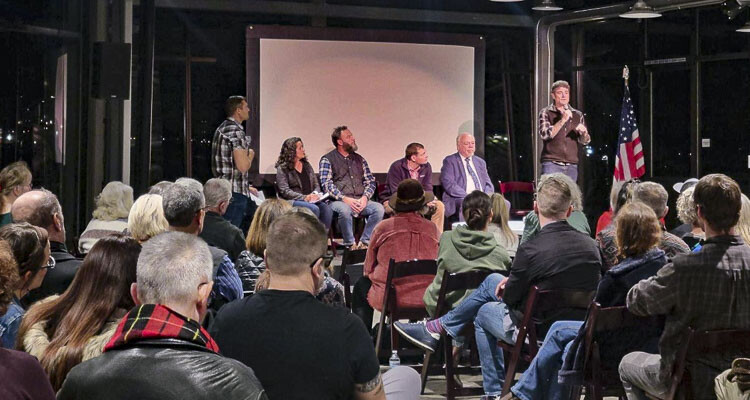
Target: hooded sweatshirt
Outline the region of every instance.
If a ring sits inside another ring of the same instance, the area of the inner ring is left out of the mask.
[[[423,299],[426,309],[433,318],[444,273],[466,272],[483,269],[498,272],[505,272],[511,264],[511,260],[506,250],[497,243],[493,234],[489,232],[471,230],[466,226],[459,226],[453,230],[444,232],[440,239],[438,255],[438,271],[435,278],[425,293]],[[461,302],[466,297],[471,294],[472,290],[450,291],[446,296],[446,300],[453,308]]]

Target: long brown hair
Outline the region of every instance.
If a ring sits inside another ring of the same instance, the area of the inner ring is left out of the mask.
[[[661,227],[657,217],[653,210],[646,204],[636,201],[624,205],[619,211],[615,219],[615,242],[618,248],[619,256],[623,258],[641,255],[645,253],[659,244],[661,240]]]
[[[48,302],[39,303],[31,307],[22,321],[17,338],[17,347],[23,351],[23,339],[33,325],[46,320],[45,332],[50,339],[50,343],[39,361],[49,376],[54,389],[59,390],[68,372],[82,361],[84,348],[90,338],[99,333],[115,310],[120,309],[128,310],[134,306],[130,293],[130,285],[136,281],[136,266],[141,247],[135,239],[118,234],[105,237],[97,241],[85,258],[70,286],[59,298]]]
[[[246,248],[255,255],[262,257],[266,247],[266,238],[271,222],[279,216],[292,208],[288,201],[277,199],[268,199],[261,204],[256,212],[251,223],[246,239]]]

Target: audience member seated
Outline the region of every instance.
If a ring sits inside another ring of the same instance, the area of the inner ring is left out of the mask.
[[[676,203],[678,219],[684,224],[690,224],[691,230],[682,235],[681,239],[687,244],[690,249],[702,246],[705,239],[705,234],[702,228],[698,223],[693,197],[694,187],[690,187],[680,193]]]
[[[628,198],[627,193],[622,193],[632,190],[632,201],[640,201],[651,207],[660,220],[665,217],[669,209],[667,205],[668,197],[667,192],[662,185],[654,182],[639,182],[630,184],[626,183],[621,190],[621,194],[620,198]],[[597,241],[602,251],[605,271],[611,268],[620,259],[615,242],[614,224],[610,226],[600,232],[597,236]],[[664,250],[669,261],[677,255],[690,252],[690,249],[684,241],[678,237],[666,231],[662,224],[662,238],[658,248]],[[627,199],[622,203],[628,203]]]
[[[103,237],[115,233],[126,233],[128,226],[128,221],[129,213],[133,205],[133,189],[129,186],[118,181],[114,181],[107,184],[96,199],[96,208],[92,214],[92,219],[89,223],[84,231],[80,236],[78,246],[81,254],[87,254],[96,241]]]
[[[25,307],[20,300],[30,291],[40,286],[48,269],[54,267],[54,260],[50,256],[50,245],[46,230],[31,225],[27,223],[13,223],[0,228],[0,239],[6,242],[9,246],[15,261],[17,275],[14,280],[13,290],[9,293],[12,297],[4,313],[0,318],[0,347],[11,349],[16,347],[17,335],[25,312]]]
[[[324,278],[323,258],[326,252],[326,235],[324,226],[314,217],[305,213],[288,213],[276,219],[269,228],[265,256],[271,276],[269,289],[242,300],[228,304],[218,314],[210,331],[225,355],[238,360],[253,368],[271,399],[330,399],[334,398],[375,399],[419,399],[420,376],[410,367],[395,367],[381,376],[372,341],[360,319],[345,309],[325,306],[313,297]]]
[[[196,186],[188,184],[179,184],[175,183],[167,188],[162,196],[164,215],[169,225],[169,230],[192,234],[197,236],[202,231],[205,214],[205,201],[202,191],[202,185],[198,191]],[[226,303],[243,297],[241,281],[232,262],[225,251],[209,245],[208,247],[213,259],[213,273],[212,278],[215,282],[210,301],[211,309],[217,310]]]
[[[571,190],[573,211],[567,219],[568,224],[577,230],[591,237],[591,232],[588,220],[586,216],[583,212],[582,197],[580,189],[576,183],[566,175],[560,179],[570,179],[567,183]],[[520,243],[522,244],[534,237],[541,229],[538,216],[534,213],[529,213],[524,218],[524,231]]]
[[[285,140],[282,146],[279,157],[275,164],[276,170],[276,184],[278,191],[278,197],[287,200],[294,206],[307,208],[323,223],[327,230],[331,227],[333,212],[327,200],[320,200],[322,194],[319,182],[311,165],[307,160],[303,142],[299,137],[293,137]]]
[[[616,239],[618,250],[624,259],[606,272],[599,283],[595,299],[602,307],[624,306],[628,290],[637,282],[654,275],[667,261],[664,251],[656,248],[661,238],[661,227],[653,211],[644,204],[636,202],[625,206],[621,210],[616,221]],[[583,342],[585,334],[585,322],[577,321],[556,321],[547,333],[543,345],[530,365],[515,385],[511,389],[512,393],[501,399],[548,400],[558,400],[567,399],[568,390],[567,385],[580,384],[582,380],[582,369],[585,356]],[[622,329],[600,337],[600,357],[609,370],[616,370],[620,360],[627,352],[635,350],[656,350],[661,329],[657,327],[645,326],[632,329]],[[560,371],[560,383],[558,379],[558,371]]]
[[[378,195],[383,203],[386,214],[394,214],[394,210],[390,208],[389,203],[390,197],[396,193],[399,184],[406,179],[414,179],[420,182],[425,192],[433,193],[432,174],[432,168],[429,162],[427,153],[424,147],[421,143],[410,143],[405,150],[405,157],[394,161],[389,168],[384,191]],[[429,208],[425,214],[435,225],[440,233],[442,234],[444,221],[445,207],[443,203],[433,197],[433,200],[429,202]]]
[[[493,234],[487,231],[489,224],[493,217],[491,200],[488,195],[480,191],[474,191],[464,198],[462,208],[466,225],[459,225],[453,230],[444,232],[440,238],[437,262],[439,267],[435,278],[425,293],[423,299],[428,314],[434,316],[436,310],[438,297],[444,274],[467,272],[475,270],[484,270],[500,272],[507,271],[511,261],[506,249],[498,244]],[[465,299],[472,292],[468,291],[454,291],[446,294],[446,301],[454,307]]]
[[[216,247],[227,252],[231,260],[235,262],[240,254],[245,248],[244,236],[241,230],[222,217],[226,210],[232,200],[231,184],[228,180],[220,178],[212,178],[207,181],[203,188],[206,203],[204,223],[203,229],[199,235],[208,245]]]
[[[591,238],[571,227],[566,221],[572,212],[570,179],[560,179],[562,173],[543,175],[537,189],[537,199],[534,204],[534,212],[538,214],[542,228],[537,236],[519,247],[507,278],[498,273],[490,274],[477,289],[443,317],[422,323],[394,323],[395,329],[408,340],[427,351],[434,351],[442,331],[455,338],[467,323],[474,322],[476,339],[483,377],[483,387],[486,395],[500,395],[505,377],[503,350],[497,346],[498,339],[512,344],[517,325],[522,319],[527,296],[532,286],[537,286],[540,290],[567,289],[595,290],[600,278],[601,260],[599,249]],[[548,326],[558,320],[582,320],[585,315],[578,310],[556,310],[547,321],[541,321],[540,335],[544,335]]]
[[[601,214],[597,222],[595,233],[596,235],[605,228],[609,226],[614,216],[614,210],[617,203],[619,193],[625,181],[614,181],[612,185],[609,198],[610,200],[610,207],[608,210]]]
[[[161,181],[153,185],[149,188],[148,194],[162,195],[162,194],[166,188],[167,188],[175,182],[168,181],[164,180],[166,181]]]
[[[511,258],[515,257],[519,241],[518,235],[512,231],[509,225],[510,216],[506,201],[503,195],[499,193],[495,193],[491,195],[492,205],[492,213],[493,217],[488,226],[488,232],[493,234],[498,244],[506,250]]]
[[[638,283],[629,291],[627,298],[627,308],[636,315],[666,315],[665,327],[659,343],[659,354],[640,352],[629,353],[622,360],[619,367],[620,376],[629,399],[645,399],[645,391],[662,398],[667,392],[677,351],[685,344],[688,327],[698,330],[733,329],[750,329],[750,267],[750,248],[736,232],[735,226],[738,222],[741,205],[741,194],[738,183],[723,174],[711,174],[700,179],[694,190],[693,198],[696,205],[698,221],[704,228],[706,240],[700,252],[677,256],[653,277]],[[732,359],[725,354],[712,354],[696,359],[690,372],[694,399],[714,399],[713,379],[730,366]]]
[[[146,194],[139,197],[134,203],[128,218],[128,230],[131,236],[141,244],[153,237],[168,230],[169,224],[164,216],[164,211],[162,203],[162,196],[154,194]]]
[[[438,254],[439,232],[431,221],[425,219],[420,214],[434,198],[432,192],[425,192],[419,181],[412,179],[406,179],[399,184],[396,191],[390,198],[388,207],[395,213],[394,217],[382,221],[374,230],[365,260],[363,275],[355,284],[352,302],[352,311],[362,319],[368,329],[372,324],[373,308],[382,311],[382,306],[390,259],[400,262],[415,259],[436,259]],[[412,277],[399,278],[394,281],[399,307],[424,308],[422,297],[432,278],[421,275]]]
[[[742,204],[740,213],[740,217],[736,227],[738,236],[739,235],[742,237],[746,244],[750,244],[750,199],[744,194],[742,194]]]
[[[0,170],[0,227],[12,223],[11,208],[16,199],[23,194],[31,190],[32,180],[32,175],[26,163],[22,161],[18,161],[10,164]]]
[[[375,226],[383,219],[384,209],[380,203],[370,200],[376,189],[376,181],[365,159],[357,153],[358,148],[353,133],[345,126],[338,126],[332,133],[331,137],[335,149],[321,157],[319,167],[321,186],[324,192],[328,193],[332,200],[331,207],[336,214],[339,228],[343,237],[344,246],[354,245],[353,217],[361,216],[366,218],[364,230],[360,239],[360,248],[368,245]]]
[[[678,182],[673,185],[673,189],[679,194],[681,194],[688,189],[693,187],[698,183],[698,179],[694,178],[690,178],[683,182]],[[675,228],[669,232],[680,238],[692,230],[691,224],[683,223]]]
[[[33,357],[23,352],[2,348],[5,346],[0,346],[0,398],[7,400],[55,400],[55,394],[44,371],[38,361]],[[18,268],[11,249],[7,242],[0,240],[0,316],[4,316],[14,299],[14,293],[19,280],[18,273]],[[3,331],[0,331],[0,338],[3,338]],[[0,330],[4,325],[0,321]],[[0,317],[1,321],[5,317]]]
[[[192,178],[184,177],[180,177],[173,183],[175,184],[182,185],[196,191],[203,193],[203,184],[197,180]]]
[[[194,235],[178,232],[167,232],[154,237],[144,244],[137,263],[137,280],[130,290],[135,306],[120,322],[112,338],[105,347],[102,355],[82,363],[71,369],[58,395],[57,400],[120,399],[193,399],[198,400],[221,399],[263,399],[267,398],[252,370],[238,362],[221,356],[215,341],[199,324],[207,312],[209,297],[212,291],[212,256],[206,244]]]
[[[21,300],[24,305],[28,306],[39,300],[55,294],[61,294],[69,287],[82,261],[69,253],[65,244],[66,240],[66,234],[62,209],[57,197],[46,189],[41,189],[28,192],[18,198],[12,207],[12,214],[14,222],[26,222],[46,230],[49,238],[51,254],[56,266],[50,269],[45,276],[40,287],[31,291]]]
[[[458,135],[456,140],[457,152],[444,158],[441,170],[440,180],[444,191],[442,198],[445,205],[445,218],[458,214],[459,220],[463,221],[464,216],[461,210],[463,199],[470,193],[477,190],[490,194],[494,192],[494,187],[488,174],[485,160],[475,155],[475,140],[472,134],[464,132]]]
[[[40,361],[55,390],[59,390],[70,369],[81,362],[99,356],[112,336],[122,317],[134,306],[130,293],[130,285],[136,281],[136,266],[141,247],[135,239],[119,234],[112,234],[97,241],[83,262],[70,287],[60,296],[51,296],[32,305],[24,317],[18,333],[18,347],[35,357]]]
[[[278,199],[267,199],[258,209],[249,230],[246,241],[247,250],[243,251],[238,258],[237,269],[241,279],[245,296],[267,288],[270,277],[265,265],[264,255],[266,248],[268,231],[271,224],[275,219],[286,213],[292,212],[294,208],[290,206],[288,202]],[[329,276],[325,270],[325,278],[316,295],[317,299],[324,303],[336,306],[345,306],[344,286]]]

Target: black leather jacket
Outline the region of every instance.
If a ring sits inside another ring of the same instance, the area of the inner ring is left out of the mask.
[[[224,357],[198,345],[178,339],[139,340],[133,346],[107,351],[100,356],[79,364],[71,370],[57,396],[58,400],[77,399],[81,400],[98,399],[181,400],[185,399],[200,400],[226,399],[231,400],[267,400],[267,396],[251,369],[238,361]]]

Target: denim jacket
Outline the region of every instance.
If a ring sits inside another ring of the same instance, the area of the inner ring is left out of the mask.
[[[15,348],[16,337],[25,311],[16,297],[14,297],[5,314],[0,317],[0,347],[11,349]]]

